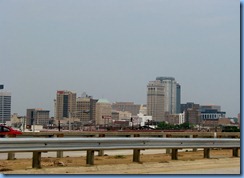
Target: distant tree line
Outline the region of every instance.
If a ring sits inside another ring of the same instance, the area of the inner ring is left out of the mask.
[[[157,128],[155,129],[160,130],[180,130],[193,129],[193,124],[192,124],[188,122],[187,122],[180,124],[174,124],[166,123],[164,120],[163,122],[159,122],[157,125]]]

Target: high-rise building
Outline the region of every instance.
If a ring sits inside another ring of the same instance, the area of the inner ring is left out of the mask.
[[[154,81],[150,81],[147,86],[147,115],[152,116],[152,119],[155,121],[164,121],[164,88],[162,83],[158,80]]]
[[[177,82],[176,87],[176,111],[177,115],[179,113],[181,113],[181,87]]]
[[[27,109],[26,120],[26,124],[29,125],[41,125],[45,126],[49,124],[49,119],[50,121],[49,114],[50,111],[41,109],[40,108],[36,108],[34,109]]]
[[[112,106],[110,102],[108,100],[104,99],[99,99],[96,104],[96,125],[108,125],[112,123]]]
[[[190,123],[195,125],[199,125],[201,123],[200,114],[199,108],[192,107],[194,108],[188,108],[185,112],[185,122]]]
[[[82,97],[78,97],[77,99],[76,112],[74,114],[75,117],[80,119],[80,121],[84,124],[85,124],[92,121],[94,123],[95,123],[96,115],[96,104],[98,100],[97,99],[93,99],[92,96],[84,95]]]
[[[61,91],[57,91],[57,93],[55,103],[55,118],[58,120],[62,120],[64,118],[69,118],[70,114],[74,113],[76,110],[76,93],[70,91],[64,90],[59,90]]]
[[[6,121],[10,121],[11,119],[11,93],[9,92],[0,92],[0,121],[1,123],[5,123]]]
[[[180,109],[181,95],[181,89],[180,85],[176,82],[175,78],[171,77],[157,77],[156,80],[160,80],[163,85],[164,89],[164,112],[166,112],[170,114],[175,114],[180,113]]]

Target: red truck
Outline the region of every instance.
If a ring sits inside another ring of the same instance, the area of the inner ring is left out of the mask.
[[[7,135],[13,135],[13,136],[22,134],[22,132],[18,130],[16,130],[10,127],[4,125],[0,125],[0,137],[3,137]]]

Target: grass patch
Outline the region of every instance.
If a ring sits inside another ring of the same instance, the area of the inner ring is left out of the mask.
[[[122,159],[126,157],[123,155],[115,155],[114,158],[117,159]]]
[[[2,168],[1,170],[0,168],[0,172],[7,171],[14,171],[12,169],[6,168]]]

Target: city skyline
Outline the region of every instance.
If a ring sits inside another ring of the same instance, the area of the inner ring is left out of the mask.
[[[86,92],[96,98],[106,98],[111,102],[130,101],[140,104],[146,104],[147,83],[159,76],[173,76],[181,86],[181,103],[192,102],[204,105],[209,104],[220,105],[222,110],[226,111],[226,115],[236,117],[240,110],[240,2],[225,0],[206,0],[202,1],[186,0],[161,1],[157,0],[105,1],[89,1],[85,0],[77,1],[37,1],[33,3],[28,0],[19,1],[14,0],[0,2],[0,20],[4,27],[0,29],[1,41],[1,48],[0,83],[6,85],[4,90],[12,93],[12,113],[25,114],[27,108],[37,108],[50,109],[50,116],[54,115],[54,106],[53,101],[57,90],[68,90],[76,92],[79,97],[81,93]]]
[[[80,95],[79,94],[78,96],[76,91],[62,90],[57,90],[56,93],[56,99],[55,97],[53,101],[53,105],[54,107],[52,109],[48,108],[37,107],[33,106],[32,108],[39,110],[43,110],[48,111],[48,112],[53,110],[53,114],[49,117],[54,117],[54,118],[59,119],[59,117],[55,117],[55,111],[56,109],[57,111],[56,104],[57,106],[58,97],[59,93],[69,93],[75,96],[76,100],[78,101],[83,98],[86,97],[96,100],[104,99],[110,103],[112,104],[121,103],[131,103],[141,105],[146,105],[147,108],[148,100],[147,103],[135,103],[132,101],[117,101],[111,102],[109,101],[105,98],[95,98],[91,95],[87,95],[87,94],[88,93],[84,92]],[[213,104],[206,104],[196,103],[194,104],[199,104],[200,106],[218,107],[219,109],[219,111],[224,111],[220,108],[222,107],[221,105]],[[147,83],[147,88],[151,86],[149,85],[156,84],[155,82],[159,82],[160,84],[163,83],[159,80],[155,80],[153,81],[149,81],[148,85]],[[1,91],[0,89],[0,95],[1,93],[3,94],[8,93],[8,94],[11,98],[11,92]],[[194,103],[194,101],[188,101],[186,103],[182,103],[180,104]],[[68,111],[66,107],[67,112],[65,117],[68,117]],[[16,114],[14,113],[20,114],[16,112],[11,112],[11,114]],[[30,108],[26,108],[25,112],[27,112],[28,109],[30,109]],[[162,113],[167,112],[162,109]],[[237,117],[234,115],[230,116],[228,117]],[[147,99],[148,97],[148,90],[147,92]],[[25,116],[25,114],[23,114],[20,116]],[[182,113],[183,112],[179,112],[178,114]],[[237,115],[240,114],[239,112]],[[84,95],[85,94],[85,96],[81,96]],[[163,106],[165,104],[161,105]],[[177,84],[179,85],[178,82]],[[164,104],[164,101],[162,101],[163,102]],[[162,115],[164,115],[163,113]]]

